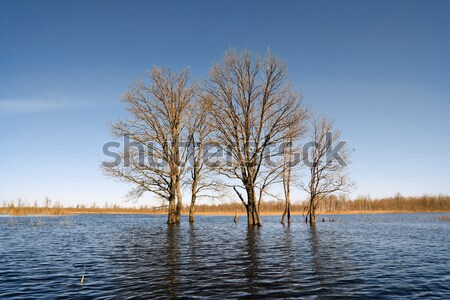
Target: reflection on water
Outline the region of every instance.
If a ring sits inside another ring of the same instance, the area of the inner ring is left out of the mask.
[[[437,298],[446,299],[450,295],[448,249],[450,242],[449,223],[438,221],[433,214],[409,215],[336,216],[337,223],[320,223],[311,228],[299,220],[287,226],[279,225],[279,218],[267,217],[263,227],[249,227],[243,222],[235,224],[227,217],[198,217],[196,223],[167,226],[163,216],[97,216],[0,218],[0,299],[55,299],[80,298],[86,299],[169,298],[209,298],[326,298],[330,297],[374,299],[399,297],[410,299]],[[84,286],[78,284],[85,268]]]
[[[309,238],[308,240],[311,250],[310,249],[312,264],[315,275],[322,286],[326,284],[323,279],[324,278],[323,269],[322,271],[321,266],[322,260],[325,267],[328,262],[327,260],[326,262],[326,257],[321,257],[320,247],[320,243],[318,239],[316,227],[316,225],[313,225],[313,226],[309,228]]]
[[[249,294],[257,294],[257,288],[255,282],[257,282],[259,253],[258,254],[259,249],[258,240],[259,240],[260,228],[258,227],[250,226],[247,227],[246,240],[246,245],[244,255],[248,256],[248,262],[244,264],[246,265],[245,270],[246,282],[247,282],[246,286]]]
[[[342,290],[341,287],[349,283],[354,286],[358,286],[358,279],[357,268],[354,266],[349,266],[345,256],[349,252],[348,244],[351,237],[347,236],[343,233],[338,232],[334,233],[328,232],[322,236],[320,232],[320,224],[309,228],[309,233],[308,240],[310,247],[311,260],[314,273],[319,286],[320,294],[325,296],[344,295],[349,295],[349,286]]]
[[[180,255],[181,257],[180,248],[180,225],[175,224],[167,225],[167,248],[166,252],[167,256],[167,273],[165,277],[165,283],[166,281],[165,290],[167,291],[168,295],[174,298],[176,297],[176,293],[175,288],[179,285],[177,281],[180,272],[179,268],[180,264]]]

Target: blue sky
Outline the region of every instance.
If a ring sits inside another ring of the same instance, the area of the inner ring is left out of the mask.
[[[9,201],[21,197],[31,203],[42,200],[47,196],[66,205],[81,203],[125,203],[123,197],[129,187],[102,175],[98,166],[104,158],[101,145],[112,139],[107,124],[125,115],[120,98],[132,81],[145,78],[145,71],[155,66],[167,66],[177,69],[188,65],[194,77],[206,78],[212,61],[219,60],[224,51],[232,47],[239,47],[262,53],[268,48],[290,64],[288,71],[294,88],[303,93],[305,102],[317,112],[328,115],[355,149],[351,173],[358,186],[351,197],[369,194],[375,197],[388,196],[399,192],[404,195],[450,193],[450,142],[448,138],[450,103],[450,1],[161,1],[1,1],[0,10],[0,158],[0,201]]]

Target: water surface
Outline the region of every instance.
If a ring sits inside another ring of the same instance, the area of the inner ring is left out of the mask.
[[[450,223],[436,219],[442,214],[388,214],[382,215],[348,215],[324,216],[337,220],[333,222],[318,223],[315,228],[310,228],[296,217],[290,226],[281,226],[279,217],[264,217],[262,228],[248,228],[243,217],[238,224],[232,223],[232,217],[197,217],[196,224],[190,225],[184,217],[180,226],[165,225],[166,216],[130,215],[87,215],[56,217],[0,217],[0,299],[106,299],[227,298],[283,298],[324,299],[329,298],[358,299],[450,299],[450,264],[448,259],[450,242]],[[79,284],[84,272],[84,285]]]

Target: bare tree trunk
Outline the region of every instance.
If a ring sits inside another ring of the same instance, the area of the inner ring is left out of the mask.
[[[171,195],[170,194],[169,201],[168,220],[167,223],[170,224],[175,224],[179,222],[177,222],[176,213],[176,207],[175,198],[175,194]]]
[[[290,223],[290,192],[291,172],[292,166],[291,166],[293,158],[293,147],[292,142],[293,144],[294,135],[288,132],[289,143],[283,147],[283,154],[284,166],[282,174],[283,176],[283,184],[285,199],[285,209],[283,213],[281,223],[285,224],[286,215],[288,223]]]
[[[290,211],[290,199],[286,199],[285,205],[285,209],[283,213],[281,223],[284,224],[287,216],[287,221],[289,224],[291,220],[290,219],[291,212]]]
[[[249,225],[253,224],[252,217],[251,206],[248,204],[245,205],[247,216],[248,225]]]
[[[311,197],[309,206],[309,210],[308,214],[309,218],[309,223],[310,225],[314,225],[316,222],[316,215],[315,208],[314,197]]]
[[[195,155],[195,150],[194,152],[194,156],[193,160],[194,164],[192,172],[191,198],[191,200],[189,212],[189,222],[192,223],[196,220],[194,220],[195,208],[195,204],[197,196],[199,182],[200,176],[200,169],[201,171],[200,164],[202,159],[203,151],[203,134],[201,131],[199,134],[199,141],[200,139],[199,146],[197,156],[196,158]]]
[[[291,220],[291,212],[290,205],[290,201],[289,199],[288,212],[288,224],[290,224]]]
[[[284,224],[287,216],[287,222],[290,223],[290,203],[290,178],[291,174],[290,169],[286,170],[286,168],[283,172],[283,182],[285,198],[285,208],[282,216],[281,223]]]
[[[256,206],[255,215],[257,221],[256,225],[261,226],[262,226],[262,220],[261,218],[259,206],[257,208]]]
[[[194,193],[191,198],[191,200],[189,212],[189,222],[192,223],[195,221],[194,216],[195,212],[195,208],[196,196]]]
[[[177,223],[180,223],[181,218],[182,202],[181,185],[179,178],[177,181],[176,192],[177,196],[176,213],[176,217]]]
[[[235,212],[234,222],[237,223],[238,221],[238,211],[236,207]]]
[[[287,216],[287,211],[288,207],[286,202],[285,204],[285,208],[284,211],[282,215],[281,224],[285,224],[286,214]]]
[[[252,193],[252,190],[248,189],[247,190],[247,209],[248,225],[253,225],[255,224],[254,205],[254,193]]]
[[[255,217],[257,221],[256,225],[261,226],[262,226],[262,222],[260,212],[260,199],[256,205],[256,199],[255,201]]]
[[[254,187],[250,186],[246,189],[247,193],[247,209],[248,225],[256,225],[260,226],[262,225],[262,221],[260,217],[259,211],[259,207],[257,206],[255,194],[254,189]]]

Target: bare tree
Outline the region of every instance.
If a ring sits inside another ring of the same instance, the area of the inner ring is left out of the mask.
[[[147,85],[140,81],[130,86],[129,91],[123,96],[123,100],[127,105],[131,118],[112,124],[112,131],[116,136],[129,138],[132,146],[120,153],[123,164],[106,164],[102,166],[106,174],[120,179],[135,186],[127,195],[132,198],[138,198],[146,192],[150,192],[157,196],[167,200],[169,205],[168,216],[168,224],[179,223],[180,219],[182,203],[181,188],[181,180],[186,169],[186,162],[188,158],[188,147],[182,143],[189,140],[189,122],[188,118],[190,109],[197,92],[197,84],[190,84],[189,72],[185,70],[177,73],[161,68],[154,68],[148,75],[151,83]]]
[[[291,220],[290,196],[291,180],[292,169],[294,160],[293,153],[293,142],[292,138],[289,138],[288,142],[283,148],[283,165],[282,178],[283,188],[285,200],[285,208],[282,216],[281,223],[285,225],[286,216],[289,224]]]
[[[285,135],[285,141],[282,148],[283,158],[282,180],[283,190],[284,194],[285,206],[281,221],[282,224],[285,224],[286,218],[288,223],[290,223],[291,211],[291,203],[290,199],[292,178],[296,179],[297,175],[298,167],[301,160],[300,149],[297,143],[304,134],[306,130],[306,127],[303,122],[301,125],[289,128]]]
[[[292,169],[291,164],[293,160],[293,149],[292,142],[288,142],[288,144],[284,147],[283,152],[283,158],[284,164],[282,176],[283,188],[285,199],[285,208],[282,216],[281,223],[284,224],[287,216],[287,222],[290,223],[291,219],[290,220],[291,215],[290,204],[290,195],[291,175]]]
[[[333,129],[333,123],[328,120],[324,117],[319,119],[315,117],[311,122],[311,134],[309,142],[304,149],[303,158],[304,162],[309,169],[309,181],[300,183],[301,188],[309,194],[309,199],[308,204],[305,208],[307,211],[306,221],[311,225],[315,224],[316,220],[316,209],[320,199],[337,191],[349,192],[353,185],[346,170],[349,162],[349,157],[350,153],[346,142],[340,140],[341,132]],[[332,141],[339,141],[337,145]]]
[[[272,151],[285,139],[285,135],[289,128],[298,126],[304,118],[305,113],[300,104],[300,96],[292,92],[290,85],[286,81],[286,64],[282,63],[278,58],[268,53],[263,59],[246,51],[230,51],[225,54],[221,63],[214,64],[210,71],[210,79],[206,91],[205,99],[209,105],[209,110],[212,117],[211,126],[214,130],[214,137],[216,141],[222,148],[227,159],[215,168],[219,173],[237,182],[233,187],[247,211],[248,224],[255,225],[261,225],[259,206],[262,196],[270,185],[274,183],[279,176],[282,169],[282,160],[278,159],[280,151]],[[243,190],[246,194],[242,195]]]
[[[210,122],[208,121],[209,115],[206,107],[207,103],[198,98],[192,110],[191,108],[190,149],[190,179],[188,182],[191,188],[191,201],[189,211],[189,222],[194,222],[195,218],[195,208],[197,197],[208,197],[213,198],[218,193],[221,186],[220,182],[215,178],[212,175],[213,168],[205,162],[208,148],[210,145],[209,141],[211,130]]]

